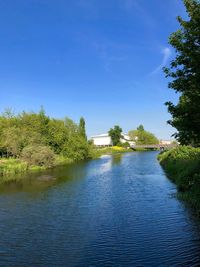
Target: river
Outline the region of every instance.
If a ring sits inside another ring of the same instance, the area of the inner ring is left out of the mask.
[[[79,266],[83,267],[96,266],[200,266],[200,222],[186,205],[176,198],[176,187],[166,176],[156,159],[157,152],[139,152],[120,154],[112,156],[105,156],[99,159],[95,160],[58,168],[44,172],[24,175],[24,181],[0,186],[0,267],[24,266],[34,267],[41,266],[45,267],[58,266]]]

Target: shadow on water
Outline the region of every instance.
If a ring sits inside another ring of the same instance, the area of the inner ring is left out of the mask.
[[[123,156],[121,153],[119,153],[112,156],[108,155],[102,156],[102,158],[96,160],[90,161],[81,162],[58,167],[51,169],[43,171],[30,172],[23,174],[19,174],[15,175],[16,180],[5,182],[0,185],[0,194],[4,193],[27,192],[40,192],[44,190],[48,190],[51,187],[65,182],[69,183],[78,180],[82,179],[87,176],[87,172],[88,168],[93,162],[101,160],[103,163],[101,167],[101,171],[111,169],[113,165],[118,165],[121,163]]]
[[[0,194],[6,193],[25,192],[40,192],[46,190],[47,190],[51,187],[62,183],[69,182],[67,183],[74,182],[81,179],[86,176],[87,170],[86,165],[87,167],[88,162],[82,162],[80,163],[72,164],[65,166],[56,167],[56,168],[43,171],[30,172],[23,174],[18,174],[15,181],[10,181],[0,184]]]

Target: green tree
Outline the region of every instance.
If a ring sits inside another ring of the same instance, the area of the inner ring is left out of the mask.
[[[44,144],[48,144],[48,124],[50,120],[49,117],[46,116],[43,110],[39,110],[41,111],[38,113],[31,112],[27,112],[23,111],[22,113],[18,115],[18,123],[21,130],[25,131],[27,135],[27,137],[33,133],[36,133],[41,136],[40,137],[39,143]]]
[[[7,155],[7,156],[11,156],[18,157],[19,156],[21,151],[23,147],[23,144],[22,137],[20,129],[14,126],[10,127],[9,127],[3,130],[1,137],[2,147],[5,148]]]
[[[74,135],[74,133],[77,133],[79,131],[78,126],[73,120],[67,117],[65,117],[64,122],[65,127],[68,133],[68,136]]]
[[[92,146],[88,144],[85,132],[85,122],[82,117],[80,121],[80,125],[78,125],[70,119],[66,117],[65,120],[49,118],[45,113],[44,109],[42,108],[38,113],[30,112],[23,112],[17,115],[7,110],[0,116],[0,156],[11,156],[19,158],[27,156],[27,161],[32,161],[28,158],[34,157],[35,162],[41,165],[45,158],[45,156],[48,162],[48,155],[51,155],[49,148],[55,154],[68,157],[74,160],[82,160],[88,158],[92,148]]]
[[[79,127],[79,132],[82,137],[86,140],[87,140],[86,132],[85,127],[85,121],[83,117],[80,118]]]
[[[138,131],[144,131],[144,126],[143,125],[139,125],[137,128]]]
[[[141,125],[136,129],[138,130],[133,130],[129,131],[129,135],[132,140],[135,140],[137,145],[151,145],[158,144],[159,142],[159,141],[155,136],[155,135],[145,130],[143,126]]]
[[[56,119],[51,119],[48,124],[48,135],[47,139],[48,141],[48,145],[53,149],[55,153],[59,154],[62,150],[64,145],[68,138],[68,131],[65,125],[64,121]]]
[[[180,25],[180,29],[170,35],[169,42],[175,49],[176,54],[175,59],[171,61],[169,68],[164,68],[166,76],[170,78],[169,87],[179,93],[180,97],[178,102],[176,105],[171,102],[167,102],[168,110],[172,114],[172,119],[167,122],[179,131],[173,135],[183,144],[189,144],[199,146],[200,144],[200,66],[200,2],[196,0],[184,0],[184,2],[189,19],[186,21],[179,17],[177,18]]]
[[[122,129],[117,125],[115,125],[114,128],[111,128],[108,133],[111,138],[113,145],[115,146],[119,144],[120,144],[120,140],[122,132]]]
[[[79,161],[81,160],[88,159],[89,157],[89,145],[87,141],[84,137],[80,136],[78,133],[74,133],[74,135],[71,135],[67,141],[64,145],[62,153],[65,156],[75,161]]]

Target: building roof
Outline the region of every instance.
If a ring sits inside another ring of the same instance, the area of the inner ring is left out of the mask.
[[[91,138],[95,138],[108,137],[109,136],[108,132],[107,134],[102,134],[94,136],[91,136]]]
[[[109,137],[109,135],[107,132],[106,134],[102,134],[93,136],[90,137],[92,138],[98,138],[105,137]],[[126,140],[130,140],[130,138],[128,134],[126,134],[122,133],[123,138]]]

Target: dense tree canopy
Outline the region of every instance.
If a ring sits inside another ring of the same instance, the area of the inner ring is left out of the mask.
[[[155,135],[149,132],[144,129],[143,125],[141,125],[136,129],[138,130],[133,130],[129,131],[129,135],[132,140],[135,140],[136,144],[139,145],[147,145],[158,144],[159,142],[159,141],[155,136]]]
[[[111,128],[108,133],[109,133],[109,135],[111,138],[113,145],[115,146],[119,144],[120,144],[120,140],[122,132],[122,129],[117,125],[115,125],[114,128]]]
[[[180,25],[180,29],[170,35],[169,42],[175,49],[176,55],[175,59],[171,62],[170,67],[164,69],[166,76],[170,78],[169,88],[171,88],[180,94],[179,102],[175,105],[171,102],[167,102],[168,109],[172,116],[172,119],[168,122],[179,131],[174,136],[183,144],[189,144],[197,146],[200,145],[200,1],[194,0],[184,0],[184,2],[188,16],[187,22],[180,17],[177,18]]]
[[[44,162],[44,157],[46,157],[46,162],[49,164],[54,159],[53,155],[60,154],[74,160],[81,160],[89,157],[89,146],[86,139],[85,126],[85,122],[82,118],[79,125],[78,125],[68,118],[62,119],[64,120],[50,118],[46,115],[43,109],[38,113],[30,112],[23,112],[15,116],[11,111],[7,110],[0,117],[0,156],[8,156],[31,159],[31,152],[36,161],[30,159],[30,162]],[[39,161],[39,153],[40,157],[41,161]]]

